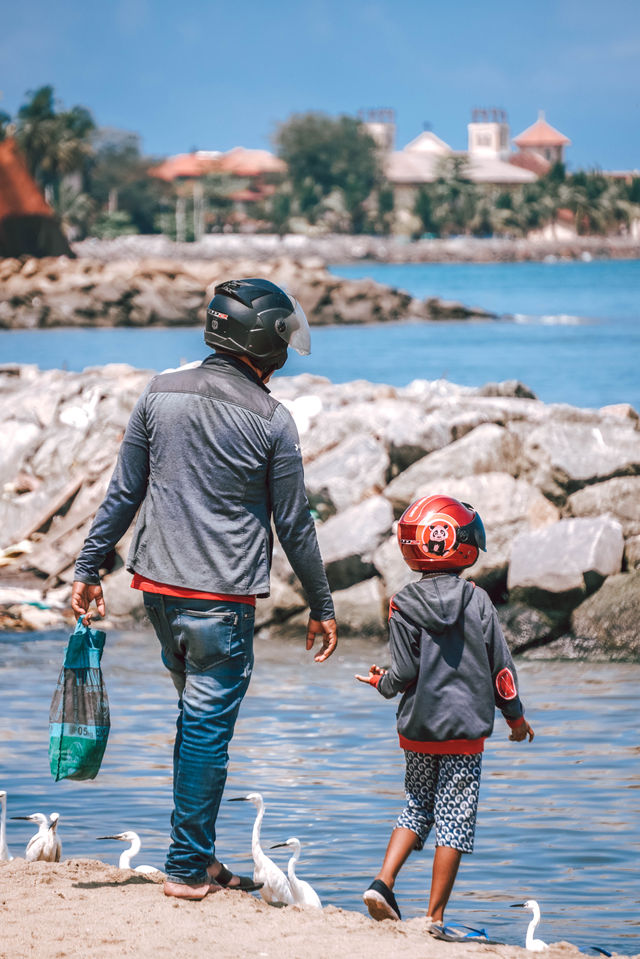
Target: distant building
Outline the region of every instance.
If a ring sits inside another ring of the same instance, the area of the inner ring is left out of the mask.
[[[491,109],[474,109],[472,113],[472,119],[468,126],[468,152],[470,157],[488,157],[504,159],[508,159],[510,149],[509,136],[509,127],[505,110]]]
[[[14,139],[9,138],[0,143],[0,257],[17,257],[27,254],[37,257],[73,255],[68,242],[53,212],[30,173]]]
[[[546,122],[544,111],[541,110],[535,123],[520,134],[513,141],[523,154],[528,155],[532,154],[545,160],[551,165],[557,162],[564,163],[564,149],[571,144],[570,139]]]
[[[364,125],[367,131],[383,153],[388,153],[394,149],[396,128],[395,110],[386,108],[375,108],[377,109],[359,110],[358,117]]]

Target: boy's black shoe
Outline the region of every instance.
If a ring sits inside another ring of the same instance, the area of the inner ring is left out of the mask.
[[[382,880],[375,879],[363,894],[363,899],[372,918],[378,921],[387,919],[396,920],[401,920],[400,910],[393,893]]]

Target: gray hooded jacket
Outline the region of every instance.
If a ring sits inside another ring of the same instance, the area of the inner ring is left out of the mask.
[[[378,691],[387,699],[403,691],[397,714],[397,725],[402,747],[419,751],[481,752],[484,739],[492,733],[496,706],[511,725],[523,717],[523,708],[518,696],[516,672],[493,605],[485,591],[451,573],[444,573],[432,578],[425,578],[402,589],[392,600],[390,623],[391,667],[378,683]],[[430,750],[419,746],[436,742],[440,748]]]

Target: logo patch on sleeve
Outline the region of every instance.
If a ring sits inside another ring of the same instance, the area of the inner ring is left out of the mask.
[[[498,695],[505,700],[511,700],[517,698],[517,691],[513,675],[508,668],[504,668],[497,675],[495,683]]]

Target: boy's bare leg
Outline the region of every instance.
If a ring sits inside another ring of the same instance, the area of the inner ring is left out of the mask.
[[[446,846],[436,846],[434,856],[432,874],[432,881],[427,915],[435,921],[443,922],[444,912],[453,888],[462,854],[459,850]]]
[[[416,833],[406,827],[396,827],[391,834],[381,869],[375,878],[382,880],[389,889],[393,888],[398,873],[413,849],[418,838]]]

